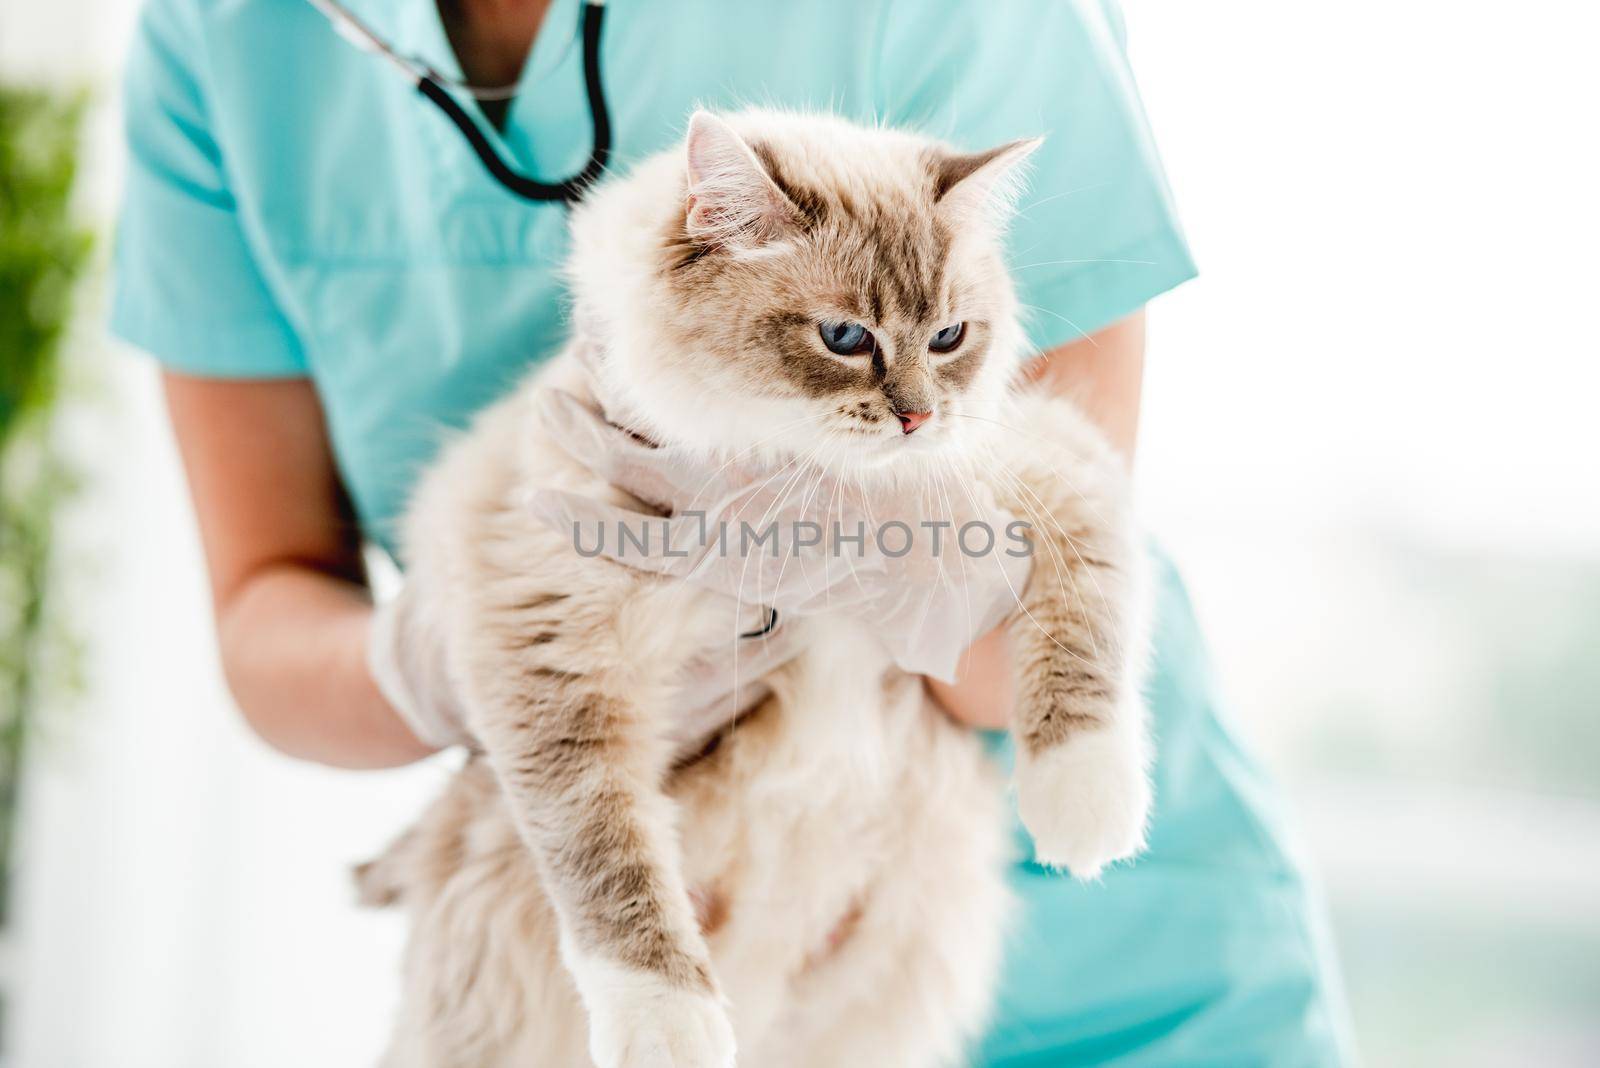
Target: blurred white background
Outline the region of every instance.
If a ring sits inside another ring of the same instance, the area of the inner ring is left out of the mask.
[[[1600,1064],[1600,325],[1595,322],[1600,181],[1593,113],[1600,98],[1600,10],[1559,0],[1483,5],[1368,0],[1332,5],[1126,0],[1133,59],[1203,277],[1155,304],[1140,475],[1150,519],[1189,576],[1240,720],[1292,794],[1330,890],[1363,1054],[1372,1065]],[[253,1068],[370,1063],[384,1037],[400,935],[396,920],[351,908],[346,866],[376,849],[448,772],[442,764],[386,774],[339,774],[278,759],[243,730],[218,679],[196,538],[148,363],[110,349],[91,321],[77,345],[100,385],[70,416],[69,438],[94,475],[71,529],[76,616],[90,641],[91,687],[34,752],[16,927],[3,959],[13,1068]],[[84,190],[86,215],[109,226],[117,189],[116,73],[134,9],[133,0],[0,0],[0,72],[94,86],[101,93]]]

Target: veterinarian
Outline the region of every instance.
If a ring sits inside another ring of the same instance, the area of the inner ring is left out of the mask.
[[[432,752],[383,697],[366,662],[372,608],[360,556],[363,538],[388,548],[409,486],[447,428],[460,426],[566,338],[561,277],[566,211],[561,199],[529,200],[489,173],[483,148],[515,175],[554,185],[585,174],[602,146],[609,167],[624,167],[677,140],[694,105],[729,108],[746,101],[820,109],[919,128],[971,149],[1044,133],[1012,240],[1012,261],[1040,357],[1030,370],[1078,396],[1131,461],[1139,412],[1146,303],[1195,273],[1125,59],[1122,19],[1110,0],[728,2],[611,0],[596,48],[584,48],[580,0],[350,0],[349,12],[400,55],[423,57],[438,79],[515,89],[480,101],[446,88],[483,137],[477,147],[404,68],[355,48],[304,0],[150,0],[128,71],[126,109],[131,159],[118,249],[114,331],[158,359],[204,540],[226,677],[249,722],[267,743],[298,757],[351,768],[402,765]],[[1158,756],[1149,851],[1088,886],[1019,862],[1013,880],[1023,903],[992,1028],[974,1062],[983,1065],[1321,1065],[1347,1063],[1341,998],[1320,906],[1301,875],[1279,796],[1233,737],[1188,600],[1173,567],[1162,560],[1151,699]],[[1000,636],[978,642],[960,685],[929,684],[947,713],[978,730],[1003,725],[1010,703]],[[606,129],[598,123],[585,73],[602,82]]]

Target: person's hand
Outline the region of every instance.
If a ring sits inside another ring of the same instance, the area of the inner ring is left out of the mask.
[[[536,515],[571,537],[580,552],[687,581],[750,605],[769,606],[777,612],[777,635],[786,619],[826,609],[871,623],[900,668],[953,682],[962,654],[975,638],[998,626],[1019,602],[1031,570],[1031,543],[983,485],[954,475],[945,484],[868,492],[859,481],[842,481],[794,464],[769,472],[736,461],[716,467],[649,445],[560,390],[541,394],[542,418],[550,437],[590,471],[660,512],[648,515],[563,491],[537,490],[528,501]]]
[[[459,686],[449,670],[445,639],[420,601],[414,586],[405,585],[397,596],[375,607],[368,633],[367,654],[368,668],[381,694],[418,740],[435,749],[473,743]],[[687,665],[675,691],[674,705],[668,711],[668,735],[680,748],[697,744],[766,695],[762,677],[795,655],[797,634],[792,630],[768,628],[769,612],[758,606],[740,607],[735,617],[737,632],[729,634],[729,641]]]
[[[801,633],[797,629],[774,626],[769,610],[761,606],[740,604],[735,606],[738,623],[726,641],[708,650],[685,667],[668,710],[670,737],[682,748],[696,746],[770,693],[763,678],[799,653]]]
[[[392,599],[376,606],[368,632],[367,664],[379,691],[419,741],[438,749],[471,742],[457,689],[449,670],[444,640],[428,614],[421,610],[413,586],[407,585]]]

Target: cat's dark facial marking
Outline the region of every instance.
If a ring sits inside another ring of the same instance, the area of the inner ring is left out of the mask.
[[[1015,304],[993,221],[980,209],[987,172],[1012,146],[968,157],[910,143],[876,160],[847,137],[836,147],[792,143],[773,133],[739,142],[737,133],[723,128],[724,144],[710,158],[717,181],[698,184],[693,164],[685,178],[684,211],[668,228],[659,279],[678,313],[669,324],[675,345],[710,362],[702,373],[716,380],[718,397],[747,396],[767,403],[771,422],[804,423],[791,417],[810,410],[810,438],[795,430],[796,448],[811,452],[831,436],[848,436],[854,448],[897,446],[911,412],[919,446],[940,444],[962,432],[957,416],[990,411],[1005,387],[1004,366],[1018,355]]]

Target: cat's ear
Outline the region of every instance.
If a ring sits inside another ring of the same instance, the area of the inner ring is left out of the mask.
[[[781,237],[795,222],[798,211],[776,184],[752,149],[725,121],[702,109],[690,117],[686,142],[687,187],[686,232],[697,243],[735,248],[751,248]]]
[[[939,153],[932,162],[934,200],[938,210],[954,220],[962,222],[985,221],[1001,226],[1008,219],[1022,185],[1022,164],[1042,143],[1042,138],[1035,137],[1010,142],[981,152],[960,154]]]

